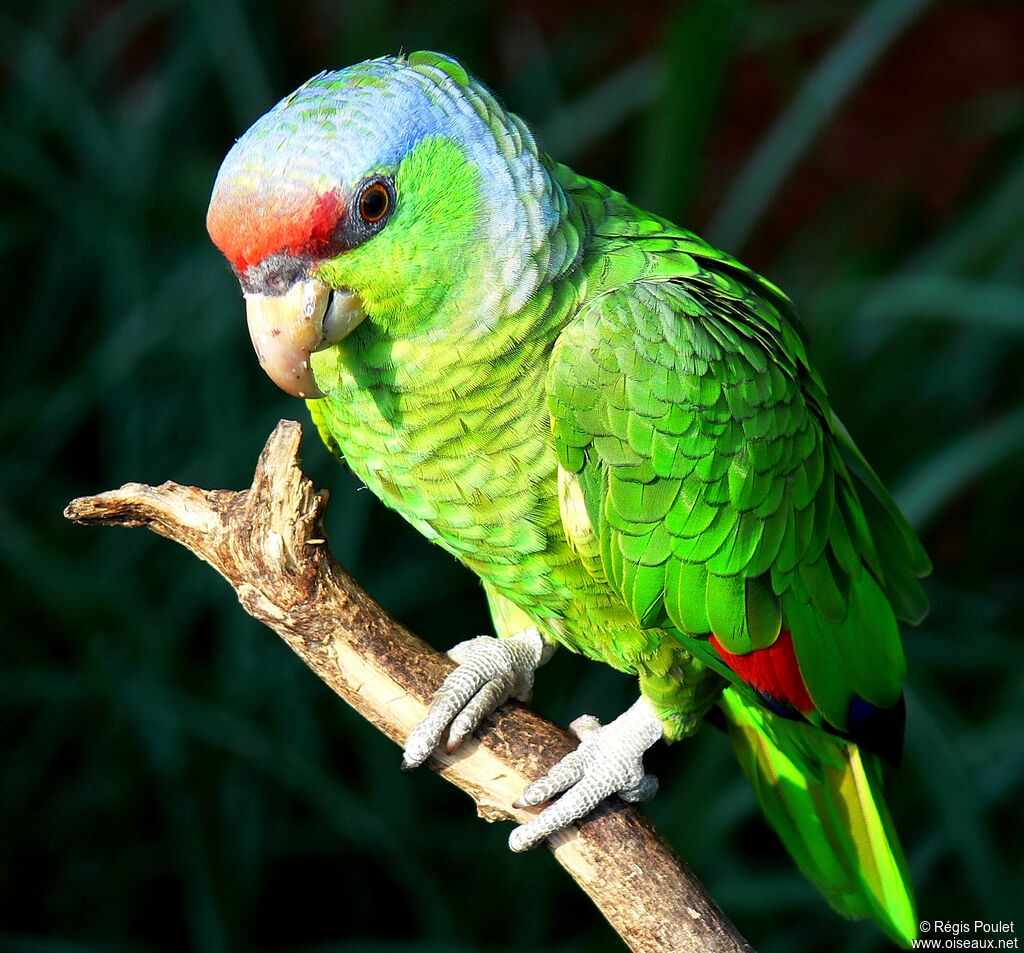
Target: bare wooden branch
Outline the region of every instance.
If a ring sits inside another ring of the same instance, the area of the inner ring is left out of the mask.
[[[325,683],[399,745],[424,715],[430,698],[454,663],[393,621],[330,556],[321,522],[328,494],[314,489],[299,467],[300,425],[282,420],[268,441],[259,460],[252,486],[246,491],[206,490],[169,483],[156,487],[130,483],[118,490],[73,500],[64,515],[85,524],[143,526],[178,542],[212,565],[235,589],[245,610],[279,634]],[[737,953],[751,949],[644,814],[632,806],[616,803],[604,806],[580,824],[548,839],[555,857],[588,894],[633,951],[640,953],[691,951]],[[430,765],[474,799],[479,814],[488,820],[526,821],[535,812],[511,806],[528,781],[540,776],[575,745],[566,733],[517,703],[502,706],[455,754],[437,753]]]

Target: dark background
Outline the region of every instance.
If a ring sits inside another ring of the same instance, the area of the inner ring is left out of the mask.
[[[95,951],[617,951],[621,945],[544,849],[516,857],[504,848],[509,826],[482,824],[465,798],[427,771],[399,774],[399,752],[335,699],[277,638],[244,615],[226,584],[185,552],[145,532],[71,527],[60,514],[69,498],[134,480],[242,488],[275,421],[307,413],[261,375],[247,338],[237,285],[204,234],[205,207],[220,159],[248,124],[312,73],[383,53],[432,46],[458,55],[534,126],[552,154],[718,242],[785,287],[800,305],[835,406],[923,536],[935,562],[930,619],[907,635],[909,728],[905,766],[888,787],[927,920],[1022,919],[1024,716],[1022,533],[1024,529],[1024,12],[1020,3],[693,0],[689,3],[391,3],[90,0],[0,8],[0,153],[3,368],[0,475],[0,949],[22,953],[91,953]],[[649,811],[761,953],[885,949],[876,930],[834,916],[766,831],[723,736],[711,729],[652,758],[664,786]],[[333,494],[327,523],[335,553],[394,614],[442,648],[488,627],[479,585],[373,499],[310,438],[305,468]],[[535,707],[564,723],[583,710],[614,717],[634,693],[628,680],[564,653],[540,677]]]

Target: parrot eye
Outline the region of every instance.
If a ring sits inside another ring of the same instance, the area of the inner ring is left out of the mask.
[[[392,194],[385,179],[371,179],[362,189],[358,198],[357,207],[359,215],[363,222],[369,225],[378,225],[386,218],[392,207]]]
[[[362,181],[354,191],[349,209],[341,218],[333,239],[337,250],[345,251],[357,247],[377,234],[386,224],[396,205],[396,195],[393,178],[381,175],[373,175]]]

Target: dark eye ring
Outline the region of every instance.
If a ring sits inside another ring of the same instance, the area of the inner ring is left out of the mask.
[[[390,192],[382,181],[375,181],[368,184],[361,193],[358,203],[358,211],[362,220],[368,224],[378,224],[386,217],[390,210],[392,202]]]

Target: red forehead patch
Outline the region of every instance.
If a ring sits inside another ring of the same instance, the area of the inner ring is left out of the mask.
[[[275,253],[322,255],[332,252],[332,239],[344,211],[342,200],[335,191],[317,195],[292,191],[274,191],[258,192],[227,188],[218,192],[210,206],[207,217],[207,229],[215,245],[238,270],[242,271]]]

